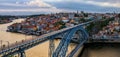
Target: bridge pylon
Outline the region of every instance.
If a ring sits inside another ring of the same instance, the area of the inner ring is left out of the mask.
[[[52,57],[52,55],[54,51],[55,47],[54,40],[53,38],[49,40],[49,55],[48,53],[49,57]]]

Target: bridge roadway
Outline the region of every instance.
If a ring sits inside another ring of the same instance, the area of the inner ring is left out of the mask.
[[[2,49],[0,49],[0,54],[2,57],[6,57],[10,55],[14,55],[15,54],[20,53],[20,54],[24,52],[23,51],[33,47],[39,44],[44,42],[53,38],[55,38],[60,35],[66,32],[71,30],[72,29],[76,28],[80,26],[84,26],[92,22],[98,21],[99,20],[94,20],[92,21],[91,21],[77,25],[73,27],[66,28],[61,30],[56,31],[46,34],[43,35],[33,39],[31,39],[17,43],[18,44],[12,44],[8,47],[6,47]],[[82,44],[79,45],[75,48],[78,48],[74,51],[78,51],[77,50],[81,45]],[[81,42],[83,43],[86,41]],[[73,52],[72,56],[74,54]],[[24,54],[22,54],[22,55],[23,55]]]

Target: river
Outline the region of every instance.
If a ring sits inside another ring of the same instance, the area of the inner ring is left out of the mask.
[[[6,32],[7,28],[7,26],[11,25],[12,24],[17,22],[18,23],[22,21],[24,21],[24,19],[15,19],[17,20],[13,20],[13,22],[5,24],[0,24],[0,40],[2,40],[2,45],[6,45],[7,47],[8,43],[8,40],[10,44],[15,43],[17,41],[18,42],[23,40],[32,38],[32,36],[30,36],[22,34],[16,33]],[[47,41],[34,47],[25,51],[26,53],[26,57],[49,57],[48,53],[49,55],[49,41]],[[75,48],[74,44],[70,44],[70,46],[69,46],[67,54],[71,52],[72,49],[73,51],[74,46]],[[57,46],[60,41],[59,40],[55,40],[55,46]],[[1,46],[1,45],[0,44],[0,46]]]
[[[95,43],[94,44],[90,44],[86,45],[82,55],[81,57],[120,57],[120,53],[119,55],[120,51],[120,43],[100,43],[102,44],[98,43],[100,44],[96,43],[98,44]]]

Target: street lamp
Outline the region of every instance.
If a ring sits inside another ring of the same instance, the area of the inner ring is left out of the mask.
[[[35,38],[33,36],[32,34],[32,38]]]
[[[18,41],[16,41],[15,45],[17,45]]]
[[[2,50],[2,42],[4,41],[0,40],[1,48]]]
[[[1,49],[5,48],[5,45],[6,44],[2,45],[3,43],[3,40],[0,40]],[[4,41],[5,42],[7,42],[8,46],[8,49],[10,44],[9,41]]]
[[[32,36],[32,40],[35,38],[33,34]]]
[[[25,42],[26,40],[26,33],[25,35]]]
[[[2,50],[4,50],[6,46],[4,43],[2,46]]]
[[[9,42],[10,41],[6,41],[8,44],[8,49],[10,44]]]

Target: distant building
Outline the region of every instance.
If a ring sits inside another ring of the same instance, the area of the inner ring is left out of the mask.
[[[69,15],[69,19],[73,19],[75,16],[75,14],[74,13],[70,13]]]

